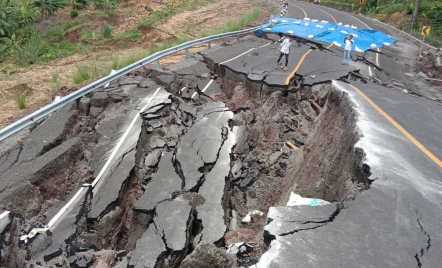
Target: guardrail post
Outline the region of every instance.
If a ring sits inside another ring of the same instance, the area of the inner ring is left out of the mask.
[[[189,59],[190,57],[190,53],[188,48],[185,49],[186,58]]]
[[[208,49],[211,49],[211,41],[209,41],[208,44]]]
[[[226,38],[224,36],[223,41],[224,46],[226,43]]]
[[[159,59],[157,59],[156,62],[157,69],[162,69]]]
[[[237,41],[240,41],[240,35],[237,35]]]

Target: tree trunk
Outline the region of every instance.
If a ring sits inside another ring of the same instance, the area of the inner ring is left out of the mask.
[[[416,0],[413,12],[412,21],[412,26],[415,23],[420,9],[420,0]]]

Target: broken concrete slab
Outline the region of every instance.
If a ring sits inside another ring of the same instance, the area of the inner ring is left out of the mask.
[[[57,146],[61,142],[66,139],[65,135],[75,122],[76,112],[76,104],[72,103],[65,106],[58,111],[52,114],[27,137],[22,139],[23,143],[23,146],[17,163],[28,161],[31,161],[40,155],[42,155],[52,148]]]
[[[268,232],[270,235],[277,236],[285,235],[303,230],[313,229],[323,225],[330,221],[339,213],[339,207],[335,204],[329,204],[331,205],[319,206],[310,206],[306,205],[286,207],[270,207],[267,217],[269,224],[265,226],[264,230]]]
[[[220,147],[223,142],[223,128],[228,128],[228,121],[233,118],[233,113],[229,111],[225,111],[224,104],[220,103],[213,104],[209,103],[197,114],[197,120],[194,124],[181,139],[177,147],[176,159],[179,163],[185,179],[185,189],[191,189],[197,185],[203,174],[198,170],[206,164],[214,163],[217,159]]]
[[[167,248],[173,251],[180,252],[186,251],[186,249],[189,244],[189,240],[191,233],[191,227],[193,223],[192,207],[186,201],[181,198],[178,198],[174,200],[163,202],[157,206],[154,221],[157,227],[162,229],[164,234],[164,239]]]
[[[141,76],[135,76],[127,75],[123,77],[119,80],[119,82],[120,86],[136,84],[134,85],[140,85],[141,81],[146,80]]]
[[[179,103],[178,109],[193,116],[196,116],[197,110],[196,108],[186,103],[182,102],[180,102],[180,105]]]
[[[163,139],[159,138],[154,138],[150,143],[150,145],[149,145],[152,150],[159,148],[163,148],[166,144],[166,143]]]
[[[149,167],[155,167],[157,165],[162,154],[162,151],[160,150],[154,150],[150,153],[149,153],[145,159],[145,165]],[[169,144],[168,146],[170,147]]]
[[[107,92],[103,92],[97,91],[98,92],[94,92],[93,96],[91,99],[91,106],[94,107],[99,107],[104,108],[109,101],[109,96]]]
[[[169,199],[171,199],[174,192],[181,190],[182,183],[183,183],[181,178],[176,172],[173,162],[172,163],[173,153],[171,152],[166,152],[161,158],[158,168],[158,171],[152,177],[152,179],[147,186],[147,188],[143,195],[135,202],[134,206],[134,210],[143,211],[148,212],[152,210],[162,201]]]
[[[123,156],[120,163],[116,166],[108,178],[104,179],[102,184],[98,187],[96,192],[94,188],[94,195],[91,203],[91,207],[90,212],[87,218],[95,219],[100,218],[98,217],[103,216],[109,206],[113,203],[118,200],[119,194],[125,181],[129,178],[130,173],[131,173],[135,166],[135,158],[136,150],[132,150]]]
[[[214,243],[222,239],[227,228],[224,222],[225,213],[222,205],[226,180],[230,172],[230,155],[233,147],[236,143],[236,135],[230,131],[227,134],[228,138],[223,144],[219,152],[218,158],[214,166],[210,172],[205,175],[205,179],[203,184],[200,188],[198,193],[205,198],[205,202],[203,205],[196,208],[198,215],[198,217],[201,221],[203,228],[200,243]]]
[[[88,191],[83,188],[79,188],[72,192],[74,194],[81,191],[71,208],[55,226],[50,230],[52,234],[49,236],[46,234],[38,234],[37,237],[33,239],[27,247],[32,253],[32,260],[38,260],[48,262],[54,258],[59,256],[65,254],[64,250],[69,242],[69,238],[73,238],[76,233],[76,223],[81,214],[82,209],[87,196]]]
[[[129,263],[130,267],[138,268],[151,267],[155,267],[157,263],[162,261],[166,256],[170,254],[171,258],[169,262],[175,265],[179,264],[184,257],[188,249],[190,236],[193,220],[192,208],[185,200],[179,199],[163,202],[156,207],[156,216],[147,230],[137,242]]]
[[[158,229],[155,223],[151,223],[149,227],[138,240],[136,246],[131,255],[129,263],[129,267],[138,268],[144,268],[148,267],[151,268],[155,267],[158,259],[161,254],[166,251],[166,247],[163,240],[164,234],[161,229]]]

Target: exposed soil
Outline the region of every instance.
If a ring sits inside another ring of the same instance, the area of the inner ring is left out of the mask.
[[[401,12],[396,12],[389,16],[386,15],[388,14],[379,14],[374,17],[379,20],[397,28],[400,29],[405,26],[410,24],[411,20],[411,17],[407,14],[406,10]]]

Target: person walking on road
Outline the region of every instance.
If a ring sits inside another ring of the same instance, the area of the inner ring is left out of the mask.
[[[352,48],[352,44],[354,43],[353,36],[354,35],[349,35],[349,37],[344,39],[345,46],[344,50],[343,65],[349,65],[350,60],[350,56]]]
[[[279,56],[275,69],[278,69],[278,67],[283,56],[285,56],[285,66],[281,64],[281,69],[284,69],[282,70],[287,71],[287,67],[289,59],[290,47],[292,44],[294,40],[294,37],[292,36],[291,35],[289,39],[285,39],[281,44],[279,49]],[[276,52],[277,53],[278,55],[278,52]]]

